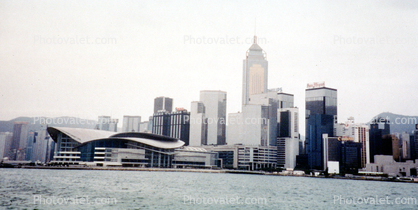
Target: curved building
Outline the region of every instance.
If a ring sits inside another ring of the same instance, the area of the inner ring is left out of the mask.
[[[52,138],[56,143],[56,149],[53,162],[60,164],[81,164],[81,163],[100,166],[125,166],[148,167],[158,167],[162,168],[171,167],[171,163],[173,159],[175,149],[183,147],[185,143],[183,141],[173,138],[149,133],[131,132],[120,133],[98,130],[76,128],[56,127],[48,127],[47,130]]]

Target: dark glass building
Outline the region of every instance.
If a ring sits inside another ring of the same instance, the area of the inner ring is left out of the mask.
[[[358,169],[361,168],[361,153],[362,143],[358,143],[350,141],[341,141],[340,146],[340,173],[343,174],[349,173],[350,174],[356,174],[358,173]]]
[[[15,122],[14,125],[13,130],[13,134],[11,148],[7,155],[10,159],[11,160],[17,160],[21,161],[25,160],[26,156],[26,152],[28,133],[28,122]]]
[[[158,111],[162,111],[162,110],[170,113],[172,112],[173,104],[173,99],[168,97],[164,97],[162,96],[154,99],[154,114],[158,112]]]
[[[369,137],[370,158],[370,162],[374,164],[374,155],[384,154],[388,153],[383,151],[385,147],[382,139],[384,135],[389,135],[390,133],[390,122],[387,120],[382,118],[378,118],[370,124]],[[391,147],[391,142],[390,144],[390,149]],[[387,155],[391,155],[393,154],[389,154]]]
[[[171,114],[167,112],[156,112],[158,113],[154,113],[153,118],[152,133],[165,136],[170,136],[170,132],[171,124],[170,126],[171,118]]]
[[[306,142],[308,158],[309,167],[312,169],[324,170],[323,159],[324,155],[323,147],[322,134],[328,134],[329,138],[334,136],[334,125],[337,119],[337,90],[335,89],[324,87],[306,89],[305,93],[306,95]]]
[[[417,141],[418,133],[417,131],[413,131],[411,135],[410,136],[410,145],[411,149],[410,147],[411,153],[411,159],[414,160],[418,158],[417,147],[417,143],[418,143]]]
[[[184,141],[186,146],[189,145],[190,123],[189,118],[190,120],[190,113],[183,109],[180,109],[176,111],[171,113],[161,111],[153,114],[153,120],[152,133],[156,134],[170,137],[178,139]]]
[[[178,111],[171,113],[170,122],[170,137],[178,139],[184,141],[186,146],[189,145],[190,124],[190,113],[185,110],[178,110]]]

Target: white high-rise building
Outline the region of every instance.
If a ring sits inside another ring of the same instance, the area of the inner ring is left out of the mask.
[[[296,107],[289,108],[279,108],[277,112],[277,125],[279,128],[277,129],[279,133],[277,134],[278,160],[278,166],[286,168],[295,168],[296,164],[296,156],[299,155],[299,125],[298,127],[299,121],[299,109]]]
[[[141,122],[139,126],[140,127],[139,132],[142,132],[149,133],[153,130],[151,129],[150,131],[149,126],[149,121],[143,121],[145,122]]]
[[[99,130],[103,130],[108,131],[117,132],[117,129],[118,119],[111,119],[111,117],[109,116],[99,116],[98,119],[98,124],[96,128]]]
[[[200,101],[204,104],[205,110],[205,116],[207,120],[207,145],[222,145],[226,144],[226,115],[227,93],[224,91],[204,90],[200,92]]]
[[[254,36],[254,41],[251,47],[247,51],[246,58],[243,62],[243,87],[242,100],[242,104],[245,105],[249,104],[251,100],[251,95],[265,93],[267,92],[268,82],[268,62],[266,59],[266,53],[262,49],[257,43],[257,38],[258,37]]]
[[[269,106],[262,105],[256,104],[250,104],[243,106],[241,113],[230,113],[228,121],[227,144],[232,145],[238,144],[256,146],[269,146],[270,133],[269,118]]]
[[[123,121],[122,132],[140,132],[141,118],[141,116],[127,116],[126,114],[123,118]]]
[[[196,146],[207,145],[207,119],[205,115],[205,107],[202,101],[195,101],[191,103],[190,120],[190,132],[189,145],[192,146]]]

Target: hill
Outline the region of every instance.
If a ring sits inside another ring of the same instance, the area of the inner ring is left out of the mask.
[[[377,115],[368,122],[367,124],[369,124],[376,119],[380,117],[386,119],[388,119],[390,123],[390,132],[393,133],[400,133],[404,132],[404,131],[409,133],[414,130],[416,129],[415,125],[418,124],[418,116],[415,116],[401,115],[388,112],[384,112]]]
[[[50,118],[44,117],[20,117],[7,121],[0,121],[0,132],[13,132],[14,122],[29,122],[29,131],[36,131],[41,129],[41,128],[46,126],[65,127],[79,128],[94,129],[98,121],[91,120],[87,120],[79,118],[65,116],[65,117]]]

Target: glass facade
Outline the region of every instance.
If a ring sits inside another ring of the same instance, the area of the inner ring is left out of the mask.
[[[163,149],[154,147],[134,141],[128,140],[114,139],[106,139],[93,141],[80,146],[78,149],[81,152],[80,157],[81,161],[91,162],[95,161],[112,162],[117,162],[117,155],[119,154],[111,149],[134,149],[144,151],[144,155],[136,154],[136,158],[121,158],[121,162],[123,166],[142,165],[149,167],[155,167],[166,168],[171,167],[171,162],[173,158],[174,153],[174,149]],[[103,150],[103,154],[97,152],[98,148]]]
[[[343,141],[340,145],[340,152],[341,156],[340,161],[340,173],[345,174],[345,173],[356,174],[358,173],[358,169],[361,168],[361,153],[362,143],[359,143],[347,141]]]
[[[226,144],[226,115],[227,93],[224,91],[220,91],[204,90],[200,92],[200,101],[204,104],[205,110],[205,115],[207,122],[207,140],[206,138],[207,145],[222,145]]]
[[[317,169],[322,170],[324,166],[323,156],[324,152],[323,149],[323,145],[322,134],[328,134],[329,138],[334,136],[334,125],[336,120],[337,114],[337,90],[335,89],[324,87],[320,88],[306,89],[306,134],[306,139],[308,158],[309,165],[311,169]]]
[[[314,114],[337,115],[337,91],[336,89],[326,88],[319,88],[315,89],[307,89],[306,92],[306,110],[309,110],[309,115]]]
[[[386,135],[390,134],[390,127],[389,123],[390,122],[385,119],[378,118],[377,121],[370,124],[369,137],[370,158],[370,162],[374,164],[374,155],[381,154],[383,154],[382,147],[383,149],[383,136]]]
[[[154,99],[154,113],[158,113],[157,112],[162,110],[168,112],[172,112],[173,100],[172,98],[164,97],[158,97]]]
[[[158,112],[153,115],[153,122],[152,133],[166,136],[178,139],[184,141],[186,146],[189,145],[190,123],[189,121],[190,117],[190,113],[185,110],[181,111],[178,111],[170,113],[166,112]]]

